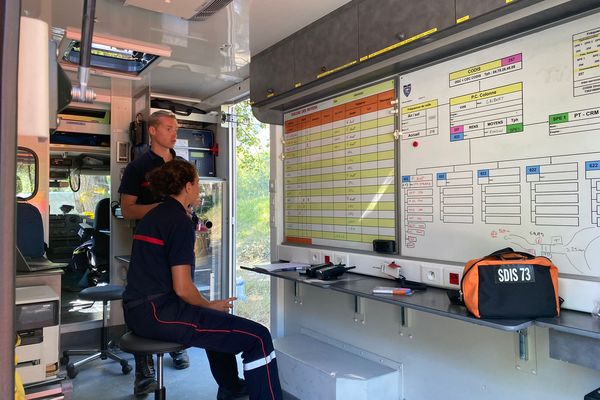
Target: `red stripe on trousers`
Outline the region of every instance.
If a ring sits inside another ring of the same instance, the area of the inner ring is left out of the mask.
[[[265,360],[266,358],[266,353],[263,340],[257,335],[252,334],[252,333],[239,330],[216,330],[204,329],[198,328],[198,326],[192,323],[180,321],[163,321],[158,318],[154,302],[151,303],[153,310],[155,320],[162,324],[175,324],[187,326],[191,327],[198,332],[228,333],[236,332],[251,336],[256,338],[260,341],[263,354]],[[271,378],[268,363],[266,363],[265,366],[267,371],[267,375],[269,386],[271,392],[272,398],[274,400],[275,398],[271,383]]]

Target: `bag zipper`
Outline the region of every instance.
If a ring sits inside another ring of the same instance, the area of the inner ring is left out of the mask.
[[[488,256],[481,258],[476,261],[472,264],[471,265],[467,271],[463,273],[463,275],[461,278],[459,291],[459,300],[464,303],[463,288],[463,283],[466,276],[474,267],[475,265],[476,264],[486,258]]]

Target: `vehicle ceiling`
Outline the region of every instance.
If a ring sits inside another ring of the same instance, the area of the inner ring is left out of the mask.
[[[162,59],[149,71],[144,73],[144,79],[133,87],[150,85],[152,92],[201,99],[205,99],[249,77],[249,63],[252,55],[257,53],[348,2],[348,0],[235,0],[205,21],[189,21],[182,18],[123,4],[127,0],[97,0],[95,31],[108,33],[126,38],[167,45],[172,48],[172,57]],[[23,15],[46,20],[52,28],[81,27],[83,0],[22,0]],[[184,2],[197,2],[199,6],[204,0],[145,0],[144,6],[154,10]],[[103,87],[109,87],[110,80],[94,78],[89,83]]]

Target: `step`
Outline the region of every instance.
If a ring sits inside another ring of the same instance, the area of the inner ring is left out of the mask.
[[[275,339],[274,342],[280,378],[283,390],[302,400],[329,400],[338,399],[351,400],[373,399],[382,400],[399,398],[401,377],[400,371],[372,361],[316,339],[310,336],[299,334]]]

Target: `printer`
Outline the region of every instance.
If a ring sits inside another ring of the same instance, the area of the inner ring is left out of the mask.
[[[31,286],[16,288],[16,330],[21,339],[21,345],[16,348],[16,354],[18,358],[17,370],[24,384],[38,382],[57,377],[59,367],[59,334],[60,306],[59,297],[49,286]]]

